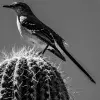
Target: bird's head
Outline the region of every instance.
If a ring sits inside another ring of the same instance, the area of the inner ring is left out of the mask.
[[[23,15],[33,14],[30,8],[26,3],[20,2],[15,2],[10,5],[3,5],[3,7],[8,8],[15,10],[15,12],[19,15],[25,14]]]

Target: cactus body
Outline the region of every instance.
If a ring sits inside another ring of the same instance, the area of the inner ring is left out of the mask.
[[[4,60],[3,63],[0,64],[0,100],[69,100],[69,95],[62,78],[59,72],[58,72],[56,67],[52,66],[53,65],[49,62],[45,60],[41,57],[34,54],[32,50],[25,50],[23,49],[20,53],[14,54],[13,57],[8,59],[9,60]],[[14,56],[15,55],[17,56]]]

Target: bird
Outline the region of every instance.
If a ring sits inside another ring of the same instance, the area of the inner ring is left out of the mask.
[[[28,4],[24,2],[13,2],[12,4],[8,5],[3,5],[3,7],[12,9],[16,12],[17,18],[17,25],[19,32],[21,36],[22,37],[28,41],[32,44],[35,44],[36,48],[42,49],[41,50],[41,52],[39,53],[43,54],[47,51],[46,50],[50,51],[52,53],[61,59],[63,60],[61,61],[66,61],[65,56],[64,58],[64,53],[68,56],[73,63],[83,72],[84,72],[84,73],[90,80],[91,81],[96,84],[96,82],[82,66],[70,52],[65,48],[65,44],[68,45],[64,39],[52,29],[41,21],[32,11]]]

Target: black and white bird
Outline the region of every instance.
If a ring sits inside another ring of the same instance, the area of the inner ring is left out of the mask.
[[[79,63],[72,55],[72,54],[67,51],[64,45],[65,44],[67,44],[64,39],[55,32],[50,28],[38,19],[31,10],[29,6],[25,3],[21,2],[15,2],[10,5],[3,5],[3,7],[10,8],[14,10],[17,14],[17,23],[18,29],[20,33],[20,35],[29,41],[31,42],[29,43],[33,43],[37,46],[36,47],[41,49],[42,51],[42,55],[47,50],[51,52],[57,56],[64,61],[66,61],[65,57],[63,55],[64,52],[73,62],[74,63],[77,65],[80,70],[84,72],[93,83],[97,83],[94,80]]]

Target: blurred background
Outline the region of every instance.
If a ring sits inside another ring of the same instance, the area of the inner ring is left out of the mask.
[[[64,38],[69,45],[70,46],[66,48],[82,63],[82,64],[85,69],[86,69],[95,80],[97,83],[96,85],[92,83],[91,82],[77,67],[77,66],[72,63],[71,60],[66,57],[67,61],[65,64],[65,62],[60,65],[61,69],[65,71],[66,72],[68,76],[72,78],[72,81],[69,83],[71,84],[74,91],[78,91],[82,90],[83,91],[78,94],[74,94],[76,100],[99,100],[100,98],[100,90],[99,92],[100,86],[99,87],[100,81],[100,66],[99,68],[100,62],[100,35],[100,0],[0,0],[0,5],[13,3],[11,2],[16,1],[25,1],[32,9],[32,10],[37,17],[44,23],[50,27],[61,36]],[[15,44],[16,47],[21,47],[24,45],[29,45],[26,41],[21,38],[17,28],[16,21],[16,15],[14,11],[0,7],[0,52],[4,49],[10,52],[12,48]],[[56,57],[52,54],[48,52],[47,52],[45,56],[50,57],[53,62],[58,64],[62,61],[60,59]]]

